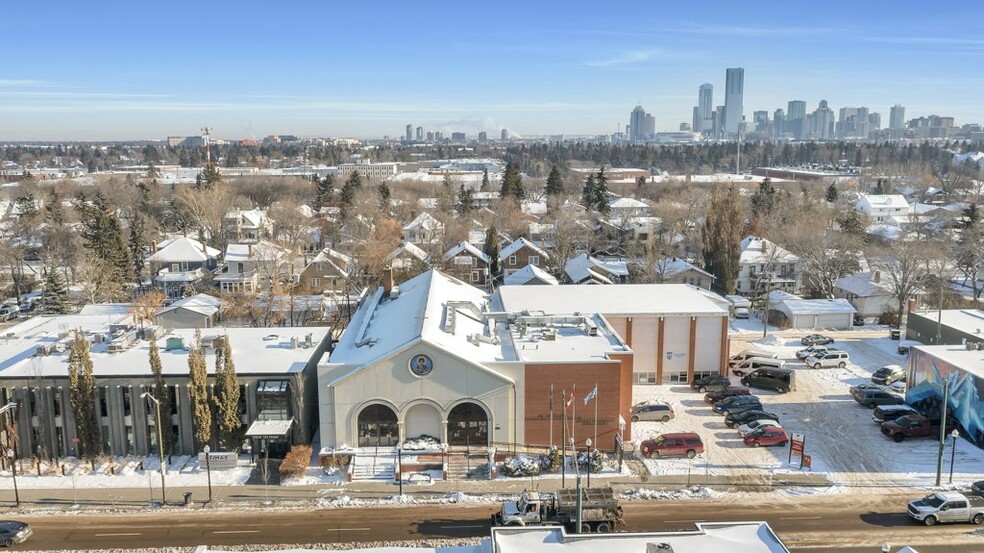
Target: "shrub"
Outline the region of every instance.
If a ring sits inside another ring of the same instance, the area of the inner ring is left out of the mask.
[[[604,468],[604,457],[598,449],[594,449],[589,455],[587,452],[579,452],[577,459],[578,465],[581,470],[588,470],[590,466],[590,472],[598,473]]]
[[[285,478],[299,477],[304,475],[308,466],[309,466],[312,453],[312,449],[311,445],[300,444],[292,446],[290,450],[281,463],[279,468],[281,476]]]
[[[558,449],[552,446],[548,453],[535,455],[523,454],[508,458],[504,461],[502,470],[505,475],[513,477],[523,477],[536,476],[544,472],[552,472],[558,470],[560,466],[560,453]]]

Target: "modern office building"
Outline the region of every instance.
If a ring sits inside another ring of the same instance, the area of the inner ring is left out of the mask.
[[[713,127],[713,86],[709,83],[704,83],[699,87],[698,104],[695,109],[694,119],[692,129],[695,132],[700,132],[704,133],[712,131]]]
[[[897,104],[890,109],[890,122],[889,129],[903,129],[905,126],[905,107]]]
[[[786,132],[791,133],[795,139],[800,139],[809,129],[805,129],[806,107],[806,102],[798,100],[788,101],[785,123],[785,128]]]
[[[405,130],[405,140],[409,142],[413,140],[413,128],[412,124],[407,124]]]
[[[422,126],[418,126],[417,128],[416,126],[416,133],[415,131],[417,141],[422,141],[424,138],[424,130]]]
[[[810,137],[822,140],[833,138],[835,126],[835,116],[833,111],[828,105],[827,100],[821,100],[817,109],[813,113]]]
[[[763,110],[753,111],[753,116],[754,130],[757,132],[767,132],[769,125],[769,116],[768,111]]]
[[[507,141],[509,137],[509,134],[507,129],[502,127],[501,131],[500,138],[503,141]]]
[[[785,124],[785,112],[780,108],[775,110],[773,117],[773,133],[775,137],[781,137],[786,133]]]
[[[725,110],[724,133],[729,137],[736,135],[743,120],[743,88],[744,72],[743,68],[727,68],[726,73]]]
[[[629,135],[630,141],[644,141],[655,134],[655,117],[650,114],[646,113],[642,106],[636,106],[630,114]]]

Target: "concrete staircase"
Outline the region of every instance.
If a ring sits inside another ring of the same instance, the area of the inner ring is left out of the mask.
[[[488,463],[488,450],[485,448],[473,448],[467,451],[463,448],[459,449],[453,449],[448,456],[446,480],[487,479],[488,477],[487,470],[482,472],[482,474],[475,474],[476,469]]]
[[[378,455],[366,454],[356,455],[353,459],[353,464],[352,481],[394,481],[396,472],[396,453],[388,451],[380,451]]]

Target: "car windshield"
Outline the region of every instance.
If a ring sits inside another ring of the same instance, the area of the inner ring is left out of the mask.
[[[665,440],[663,437],[659,437],[654,441],[654,445],[659,446],[664,444]]]
[[[935,508],[938,508],[945,502],[935,494],[930,495],[925,497],[924,500],[927,504]]]

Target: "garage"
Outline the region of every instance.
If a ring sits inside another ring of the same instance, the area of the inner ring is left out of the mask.
[[[773,304],[771,311],[776,312],[788,322],[788,327],[795,329],[848,329],[852,327],[855,308],[845,299],[818,299],[812,300],[787,298]]]

